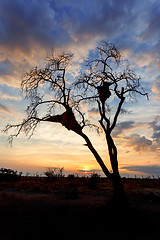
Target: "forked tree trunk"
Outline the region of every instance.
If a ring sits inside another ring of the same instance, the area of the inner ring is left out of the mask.
[[[110,173],[110,172],[104,163],[102,159],[96,150],[87,136],[82,132],[82,128],[76,120],[73,113],[71,108],[68,107],[66,111],[62,114],[61,115],[51,116],[45,119],[45,121],[55,122],[59,122],[69,130],[71,130],[80,135],[86,141],[86,145],[92,153],[100,166],[105,175],[112,181],[113,185],[113,201],[115,205],[120,206],[125,205],[126,200],[125,195],[123,184],[121,178],[119,174],[118,166],[117,153],[117,149],[112,138],[111,133],[110,131],[105,131],[108,148],[110,159],[111,164],[113,172],[114,173]]]
[[[120,177],[118,169],[117,154],[116,148],[114,144],[114,150],[110,148],[113,148],[113,140],[110,135],[109,140],[109,146],[108,146],[112,152],[112,154],[110,157],[113,173],[110,173],[108,169],[99,155],[93,146],[89,139],[85,134],[81,132],[81,134],[80,134],[85,140],[87,144],[86,144],[96,159],[103,171],[106,176],[107,177],[112,181],[113,185],[113,202],[116,206],[121,208],[122,206],[123,208],[125,207],[127,203],[125,193],[124,188],[121,177]]]
[[[111,164],[113,172],[112,175],[112,180],[111,178],[113,185],[113,201],[116,205],[117,207],[124,208],[128,205],[127,203],[126,196],[124,188],[121,177],[120,177],[118,165],[117,153],[117,149],[114,142],[112,137],[110,133],[108,132],[106,132],[106,137],[108,148],[110,159]]]
[[[120,176],[118,168],[117,154],[117,150],[115,145],[111,136],[109,135],[107,143],[108,145],[109,150],[110,160],[112,167],[113,173],[110,173],[108,169],[104,163],[102,159],[99,155],[95,149],[87,136],[83,133],[79,134],[85,139],[87,147],[88,147],[96,159],[104,173],[112,182],[113,186],[113,205],[115,210],[122,211],[124,211],[129,208],[127,207],[129,206],[128,201],[127,201],[125,192],[121,177]]]

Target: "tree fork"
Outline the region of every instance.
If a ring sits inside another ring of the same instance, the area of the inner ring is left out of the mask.
[[[112,175],[109,171],[105,164],[104,163],[102,159],[99,155],[97,151],[96,151],[88,137],[82,132],[81,134],[78,134],[83,137],[87,144],[87,146],[90,150],[99,164],[104,173],[108,178],[112,180]]]

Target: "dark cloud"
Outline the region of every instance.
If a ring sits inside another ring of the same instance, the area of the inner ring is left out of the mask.
[[[151,39],[155,41],[155,39],[159,39],[160,35],[159,25],[160,19],[160,7],[159,2],[158,2],[154,4],[149,8],[148,9],[146,16],[146,19],[148,24],[146,24],[146,27],[144,31],[140,34],[140,38],[144,41],[151,40]]]
[[[31,1],[21,0],[23,1],[14,0],[16,1],[5,0],[7,1],[0,1],[0,44],[8,48],[19,48],[26,52],[36,45],[35,43],[45,47],[53,45],[59,41],[62,43],[60,44],[66,43],[68,35],[66,31],[60,31],[64,29],[60,24],[53,8],[51,8],[49,0]],[[63,33],[63,36],[60,35]]]
[[[140,152],[151,151],[153,152],[160,148],[159,147],[160,143],[159,144],[160,136],[160,118],[158,115],[153,122],[148,123],[149,128],[152,128],[153,130],[153,134],[151,137],[151,139],[146,138],[145,136],[141,136],[138,134],[124,135],[125,131],[128,130],[132,130],[141,126],[143,126],[143,123],[136,123],[133,121],[125,121],[117,124],[115,131],[114,130],[112,136],[116,138],[122,137],[125,141],[125,146],[129,147],[133,147],[135,151]]]
[[[146,151],[156,151],[157,147],[157,146],[153,144],[153,143],[149,138],[148,140],[145,136],[141,136],[138,134],[132,134],[129,136],[125,137],[125,138],[127,141],[127,146],[129,146],[133,147],[135,151],[139,152]]]
[[[99,113],[99,112],[97,108],[96,107],[92,107],[92,108],[88,110],[88,112],[94,115],[100,114]]]
[[[154,121],[153,121],[149,123],[149,127],[153,129],[153,133],[152,137],[154,141],[158,142],[160,139],[160,116],[157,116]]]
[[[0,76],[10,75],[13,74],[13,66],[11,62],[7,59],[3,60],[5,61],[0,61]]]
[[[137,5],[140,1],[130,1],[124,0],[122,1],[118,0],[112,1],[100,0],[102,1],[96,0],[92,0],[75,2],[74,0],[66,1],[62,0],[57,2],[56,5],[59,11],[61,8],[61,13],[63,13],[62,18],[65,22],[65,26],[68,32],[72,34],[73,38],[76,42],[80,42],[84,43],[86,41],[92,40],[98,38],[106,37],[108,39],[120,37],[124,38],[124,34],[131,32],[135,32],[137,27],[137,14],[139,14],[138,10]]]
[[[74,0],[67,1],[63,0],[59,1],[49,0],[37,0],[31,1],[21,0],[23,1],[15,0],[14,1],[6,0],[0,2],[0,44],[7,47],[13,48],[17,47],[27,51],[36,43],[44,47],[57,46],[61,46],[74,43],[88,41],[98,37],[116,38],[122,36],[123,39],[125,34],[131,32],[136,31],[137,26],[136,21],[140,18],[136,17],[141,14],[140,10],[142,7],[138,0],[132,1],[123,0],[123,1],[118,0],[112,1],[100,0],[92,0],[75,2]]]
[[[155,131],[152,136],[153,139],[157,141],[159,141],[160,139],[160,129],[159,131]]]
[[[150,174],[158,176],[160,176],[160,165],[153,165],[147,166],[149,165],[137,165],[135,166],[129,166],[121,167],[121,169],[123,169],[133,172],[138,172],[142,174]]]
[[[152,3],[152,1],[142,2],[137,0],[133,1],[123,0],[107,0],[90,0],[86,1],[62,0],[57,1],[53,0],[36,0],[32,1],[24,0],[13,0],[15,1],[6,0],[4,1],[0,1],[0,46],[3,50],[1,51],[13,51],[18,49],[26,55],[33,56],[33,54],[38,54],[38,51],[48,51],[51,47],[56,48],[63,47],[61,48],[69,47],[72,51],[72,46],[75,47],[92,48],[94,42],[105,37],[109,41],[117,41],[122,51],[128,49],[136,53],[140,51],[146,59],[145,53],[151,54],[151,50],[155,52],[156,54],[158,46],[154,46],[157,42],[150,45],[148,44],[144,44],[144,39],[145,31],[150,31],[149,25],[152,24],[152,19],[154,16],[154,9],[156,9],[156,3]],[[158,17],[158,9],[156,14]],[[131,56],[133,61],[134,56]]]
[[[135,22],[135,17],[134,12],[131,12],[131,9],[133,6],[132,2],[128,3],[125,1],[97,1],[93,1],[92,7],[92,10],[89,15],[87,13],[87,21],[83,22],[76,31],[77,35],[83,37],[87,35],[93,36],[98,35],[107,35],[108,38],[112,37],[116,37],[118,34],[122,34],[125,30],[128,23],[130,23],[132,27],[133,26],[133,22]],[[127,19],[128,22],[124,21]]]
[[[135,128],[135,123],[132,121],[125,121],[117,124],[115,129],[112,135],[114,136],[112,137],[118,137],[126,130],[132,129]]]

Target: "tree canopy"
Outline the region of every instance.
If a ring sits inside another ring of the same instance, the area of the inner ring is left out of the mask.
[[[97,103],[97,111],[99,111],[100,119],[100,124],[104,131],[112,131],[116,124],[119,113],[122,109],[122,105],[126,97],[135,98],[136,94],[140,94],[148,97],[148,95],[140,84],[141,78],[136,76],[135,72],[128,67],[122,71],[118,72],[115,70],[121,62],[121,54],[114,45],[105,41],[102,41],[97,48],[96,57],[92,60],[86,62],[86,71],[79,76],[74,82],[70,81],[66,78],[66,72],[69,65],[72,69],[71,63],[74,56],[72,53],[67,53],[63,52],[57,56],[51,55],[46,58],[47,62],[44,68],[35,67],[28,72],[24,73],[22,77],[21,88],[26,98],[29,99],[30,103],[26,110],[27,116],[22,123],[14,125],[8,124],[5,129],[6,133],[11,127],[16,127],[16,133],[10,135],[10,142],[12,142],[13,138],[18,136],[21,131],[25,133],[28,137],[32,136],[34,131],[38,124],[42,121],[59,122],[69,130],[80,133],[85,126],[91,125],[86,117],[81,106],[82,102],[88,102],[93,101]],[[112,94],[120,100],[115,114],[112,123],[107,116],[110,108],[106,101]],[[54,114],[62,112],[62,114]],[[41,110],[43,110],[43,116]]]

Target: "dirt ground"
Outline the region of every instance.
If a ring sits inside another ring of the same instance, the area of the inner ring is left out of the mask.
[[[23,179],[23,181],[14,183],[0,183],[0,240],[25,239],[33,240],[52,239],[91,239],[95,240],[108,239],[139,239],[144,240],[160,239],[160,181],[155,179],[139,180],[124,179],[124,184],[128,200],[130,203],[130,207],[126,209],[116,209],[112,203],[112,187],[110,182],[103,179],[93,184],[90,180],[57,180],[53,183],[51,182],[39,181],[31,179],[29,180]]]

